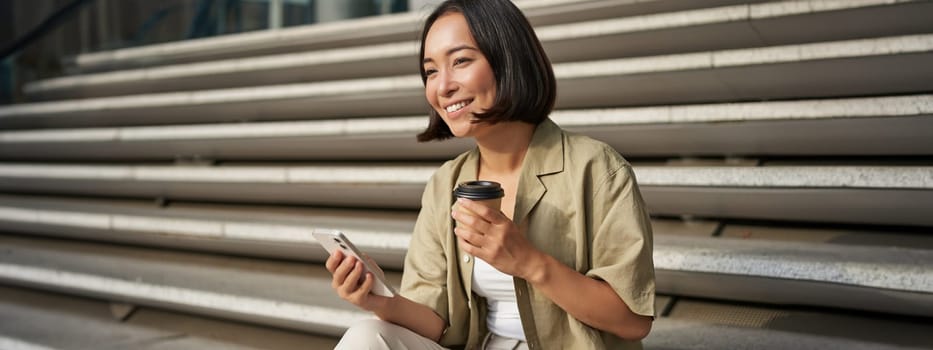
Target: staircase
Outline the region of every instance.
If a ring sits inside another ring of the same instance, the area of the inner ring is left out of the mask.
[[[336,297],[323,264],[326,254],[309,234],[313,228],[340,228],[386,269],[389,280],[398,285],[423,186],[440,163],[473,146],[466,140],[418,144],[413,136],[426,126],[424,93],[417,72],[417,38],[423,11],[272,31],[258,32],[94,53],[71,58],[74,75],[33,82],[24,88],[31,101],[0,107],[0,348],[70,349],[331,348],[348,325],[367,315]],[[822,0],[800,1],[696,0],[553,0],[519,2],[553,61],[560,94],[552,119],[564,128],[606,141],[632,162],[654,222],[659,316],[645,344],[648,349],[933,349],[933,214],[933,0]]]

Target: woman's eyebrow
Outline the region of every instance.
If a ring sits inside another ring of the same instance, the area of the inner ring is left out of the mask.
[[[458,51],[465,50],[474,50],[478,51],[478,49],[472,46],[464,44],[465,45],[461,45],[453,47],[447,50],[445,54],[447,56],[449,56]],[[425,58],[424,58],[422,62],[423,64],[433,62],[433,59],[427,57]]]

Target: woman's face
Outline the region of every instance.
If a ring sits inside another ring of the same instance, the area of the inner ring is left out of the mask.
[[[425,95],[429,103],[442,118],[456,137],[476,137],[490,126],[486,123],[471,123],[474,113],[484,112],[494,104],[496,93],[496,84],[493,71],[485,57],[479,49],[471,33],[465,18],[461,13],[452,12],[439,17],[433,24],[425,37],[423,64],[426,77]]]

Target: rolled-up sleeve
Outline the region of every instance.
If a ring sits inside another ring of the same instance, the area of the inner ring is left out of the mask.
[[[447,281],[448,275],[445,251],[442,240],[444,236],[442,224],[446,221],[436,215],[443,215],[443,206],[438,207],[436,200],[438,196],[436,181],[434,176],[428,183],[422,197],[422,207],[418,216],[412,236],[410,246],[406,255],[400,295],[433,309],[449,326],[448,290]]]
[[[634,313],[647,316],[655,316],[654,300],[655,280],[653,260],[653,243],[650,219],[636,183],[634,173],[629,165],[624,165],[613,172],[595,187],[592,209],[591,268],[585,275],[607,282]]]

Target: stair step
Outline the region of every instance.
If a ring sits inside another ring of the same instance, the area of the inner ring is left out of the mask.
[[[417,38],[427,13],[418,11],[406,13],[371,17],[273,30],[228,35],[92,53],[81,54],[75,57],[72,63],[78,71],[95,71],[218,59],[275,53],[305,51],[392,42]],[[515,2],[534,25],[548,25],[605,18],[621,17],[768,1],[768,0],[615,0],[590,1],[569,0],[526,0]]]
[[[279,330],[143,307],[138,309],[127,322],[118,323],[109,318],[107,302],[19,288],[0,287],[0,316],[20,321],[0,324],[0,344],[31,344],[33,349],[60,348],[207,349],[233,349],[248,348],[283,349],[332,348],[336,343],[336,338]],[[652,332],[644,342],[646,348],[681,349],[711,348],[808,349],[823,349],[832,348],[893,350],[925,346],[926,328],[921,324],[898,320],[868,318],[859,316],[725,304],[679,298],[674,312],[668,317],[660,317],[655,320]],[[25,347],[4,346],[13,350]]]
[[[651,333],[644,341],[645,349],[850,349],[919,349],[928,347],[928,324],[924,320],[887,318],[871,315],[835,313],[830,310],[802,310],[790,308],[772,308],[755,305],[730,304],[705,300],[678,298],[668,316],[656,320]]]
[[[323,262],[327,255],[310,233],[316,228],[339,229],[352,238],[357,245],[386,268],[401,270],[417,212],[344,210],[258,206],[243,206],[172,203],[163,208],[146,201],[78,199],[0,195],[0,228],[9,232],[29,233],[84,240],[125,243],[188,250],[196,250],[268,258],[318,262]]]
[[[659,292],[676,295],[782,304],[833,307],[929,317],[933,314],[933,307],[920,306],[933,302],[933,272],[928,267],[933,260],[933,251],[918,249],[882,247],[866,247],[774,241],[751,241],[722,238],[717,239],[658,235],[656,239],[655,264]]]
[[[927,214],[933,201],[933,166],[639,166],[634,169],[649,210],[656,215],[693,215],[699,217],[747,218],[898,225],[933,226],[933,219]],[[378,164],[355,165],[259,166],[235,165],[214,166],[204,165],[112,165],[0,163],[0,190],[11,193],[66,194],[131,197],[170,200],[194,200],[307,204],[321,206],[412,209],[420,208],[420,194],[437,164],[382,165]],[[879,212],[877,208],[890,208]]]
[[[207,255],[33,238],[23,239],[10,236],[0,236],[0,278],[4,283],[172,310],[316,333],[331,336],[339,336],[351,323],[368,316],[339,298],[330,287],[330,274],[320,265],[316,265]],[[399,284],[401,274],[388,272],[390,283]]]
[[[28,347],[4,346],[4,339],[54,349],[295,349],[318,349],[333,348],[337,340],[333,338],[214,319],[145,307],[138,307],[128,319],[122,322],[114,319],[109,311],[111,303],[104,301],[4,286],[0,286],[0,318],[17,321],[0,323],[0,349],[29,349]]]
[[[860,226],[854,227],[808,227],[799,225],[783,226],[772,225],[768,226],[737,223],[731,223],[724,226],[720,233],[720,237],[747,240],[785,241],[804,243],[864,246],[881,246],[929,250],[933,250],[933,235],[929,235],[924,232],[901,231],[881,232]]]
[[[933,155],[933,144],[924,141],[933,138],[933,95],[921,95],[866,98],[811,100],[580,110],[557,110],[550,117],[567,130],[582,133],[609,143],[627,157],[676,155],[681,156],[725,155]],[[169,160],[179,158],[222,160],[232,159],[375,160],[414,159],[449,159],[474,146],[470,140],[457,139],[426,145],[417,143],[414,136],[425,128],[428,119],[423,116],[380,118],[250,123],[0,131],[0,158],[38,160],[108,159],[117,160]]]
[[[933,34],[927,34],[834,42],[783,46],[557,64],[554,68],[561,94],[557,101],[557,108],[615,107],[621,106],[716,102],[890,94],[929,91],[933,86],[933,68],[927,64],[933,54]],[[74,126],[194,123],[280,119],[323,119],[336,116],[359,117],[424,113],[426,109],[421,81],[416,75],[184,92],[149,94],[21,104],[0,108],[0,121],[10,129],[53,125],[60,127]]]
[[[137,310],[127,323],[117,323],[110,318],[106,302],[18,288],[0,287],[0,315],[21,321],[0,324],[0,342],[13,340],[47,348],[80,348],[189,349],[193,347],[207,349],[222,348],[227,349],[250,348],[283,349],[332,348],[337,339],[210,319],[144,307]],[[921,324],[897,320],[868,318],[859,316],[725,304],[680,298],[670,317],[657,317],[651,334],[644,341],[646,348],[683,349],[708,348],[819,349],[844,347],[850,349],[901,349],[924,346],[926,328]]]
[[[798,1],[740,5],[621,18],[615,18],[539,27],[536,31],[552,63],[577,61],[794,44],[860,38],[913,34],[933,31],[933,26],[924,14],[933,11],[933,3],[918,1],[892,4],[886,0],[855,2],[819,1],[805,6]],[[353,79],[406,74],[411,72],[411,62],[417,62],[418,42],[411,41],[305,52],[296,51],[278,55],[220,60],[55,78],[26,84],[22,90],[36,99],[82,98],[133,94],[293,83],[340,79]],[[833,30],[812,30],[829,22],[835,23]],[[864,26],[865,21],[877,22],[888,18],[886,25]]]
[[[676,224],[655,220],[655,267],[658,272],[658,292],[670,294],[771,303],[826,306],[924,316],[933,315],[933,309],[926,307],[933,295],[933,272],[928,267],[933,261],[933,249],[905,248],[919,241],[921,246],[933,246],[933,240],[888,233],[872,233],[904,242],[903,246],[820,244],[804,241],[721,238],[711,237],[716,225]],[[96,204],[96,211],[64,208],[61,203],[58,210],[30,208],[44,204],[41,200],[25,200],[29,205],[15,204],[10,197],[0,208],[0,226],[6,231],[66,237],[203,250],[265,257],[298,259],[321,262],[327,256],[310,235],[314,224],[298,224],[268,219],[222,219],[206,215],[204,210],[149,210],[135,209],[136,215],[121,214],[122,207],[114,206],[109,213],[106,205]],[[357,228],[361,225],[348,215],[343,224],[337,223],[328,227],[343,229],[360,247],[388,269],[398,269],[407,250],[410,231],[375,231]],[[227,217],[236,218],[237,210],[226,213]],[[200,239],[201,245],[187,244]],[[731,225],[726,225],[723,231],[731,231]]]
[[[0,229],[21,234],[34,234],[82,240],[122,243],[188,250],[196,250],[256,257],[318,262],[322,262],[328,257],[310,233],[316,228],[339,229],[352,238],[357,246],[364,250],[385,268],[401,270],[417,214],[413,212],[345,210],[302,209],[262,206],[173,203],[166,207],[158,207],[147,201],[79,199],[0,195]],[[710,237],[716,227],[715,222],[684,222],[672,220],[657,220],[653,222],[656,234]]]

